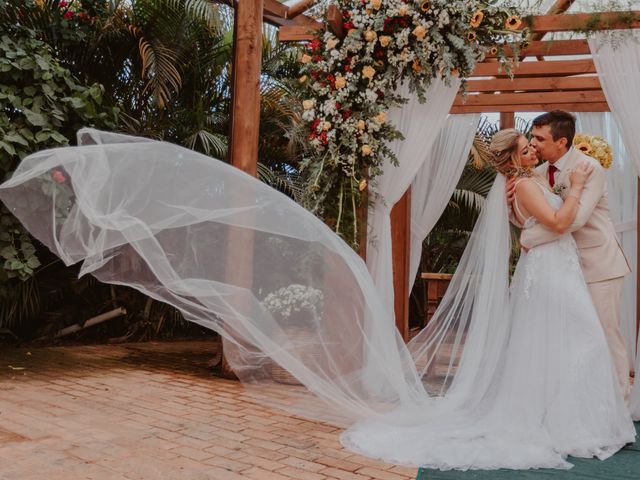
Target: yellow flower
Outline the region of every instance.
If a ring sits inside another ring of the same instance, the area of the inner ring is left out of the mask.
[[[480,10],[473,15],[473,16],[470,22],[471,27],[475,28],[479,27],[482,22],[484,18],[484,12]]]
[[[426,29],[423,25],[419,25],[415,27],[415,28],[412,32],[413,35],[420,40],[424,39],[424,38],[426,34]]]
[[[359,120],[357,124],[358,129],[360,130],[364,130],[365,128],[365,124],[364,120]]]
[[[379,39],[379,41],[382,47],[387,47],[391,41],[393,39],[389,36],[380,36]]]
[[[367,185],[367,181],[368,180],[364,179],[359,182],[359,186],[358,187],[359,191],[363,191],[366,189]]]
[[[380,9],[382,2],[382,0],[372,0],[371,3],[372,7],[376,10]]]
[[[471,32],[468,32],[467,38],[469,41],[473,41],[476,40],[477,36],[477,34],[473,31],[469,31]]]
[[[421,7],[420,7],[423,12],[428,12],[430,9],[430,0],[426,0],[422,2]]]
[[[305,110],[309,110],[313,108],[315,103],[315,99],[314,101],[313,99],[303,100],[303,107]]]
[[[308,78],[307,75],[304,75],[299,78],[299,83],[301,83],[301,84],[306,82]]]
[[[335,82],[335,87],[338,89],[344,88],[346,85],[346,80],[345,78],[341,76],[337,76]]]
[[[330,122],[326,121],[325,121],[323,125],[323,129],[324,131],[328,131],[331,128],[332,124]]]
[[[368,156],[372,154],[373,152],[372,148],[368,145],[364,144],[366,145],[363,145],[361,150],[363,155]]]
[[[327,40],[326,44],[327,48],[328,49],[330,50],[335,48],[339,42],[337,39],[332,39],[334,38]]]
[[[375,31],[371,30],[367,30],[364,34],[364,37],[366,41],[371,42],[375,41],[377,39],[377,35]]]
[[[301,63],[305,64],[310,62],[312,59],[312,57],[307,54],[304,54],[301,59]]]
[[[505,27],[509,30],[517,30],[521,27],[523,22],[521,18],[515,15],[511,15],[513,16],[508,17],[506,21],[505,22]]]
[[[577,149],[586,154],[587,154],[591,153],[592,149],[591,145],[587,142],[583,142],[581,143],[580,143],[575,146],[576,148]]]
[[[422,70],[422,68],[421,63],[419,59],[415,59],[413,62],[412,67],[413,71],[417,73],[421,72]]]
[[[385,66],[384,61],[380,60],[376,61],[373,63],[378,67],[382,69]]]
[[[489,54],[492,56],[496,56],[498,53],[498,48],[495,46],[494,46],[489,50]]]
[[[400,7],[398,12],[400,16],[406,16],[408,13],[408,8],[404,5]]]
[[[385,122],[386,120],[386,112],[380,112],[379,114],[374,117],[374,120],[381,124]]]
[[[362,69],[362,73],[363,77],[367,78],[370,80],[372,80],[374,75],[375,75],[375,69],[372,67],[368,65]]]

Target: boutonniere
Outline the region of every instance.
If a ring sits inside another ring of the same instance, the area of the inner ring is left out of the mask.
[[[556,183],[553,188],[553,193],[562,197],[563,196],[563,192],[567,189],[567,185],[566,185],[562,183]]]

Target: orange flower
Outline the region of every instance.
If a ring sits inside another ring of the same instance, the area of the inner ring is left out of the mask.
[[[412,67],[413,71],[417,73],[421,72],[422,70],[422,68],[421,63],[419,59],[415,59],[413,62]]]
[[[470,41],[475,41],[477,37],[477,35],[474,31],[470,31],[469,33],[468,31],[467,39]]]
[[[367,181],[368,180],[364,179],[359,182],[359,186],[358,187],[359,191],[363,191],[366,189],[367,185]]]
[[[457,68],[452,68],[450,72],[451,76],[455,77],[459,76],[459,72]]]
[[[483,11],[478,10],[473,16],[470,22],[471,27],[475,28],[479,27],[482,22],[484,18],[484,14]]]
[[[521,18],[515,15],[511,15],[513,16],[508,17],[506,21],[505,22],[505,27],[509,30],[517,30],[521,27],[523,22]]]
[[[420,7],[423,12],[428,12],[430,9],[430,0],[426,0],[422,2],[421,7]]]
[[[496,46],[494,46],[489,50],[489,54],[492,56],[496,56],[497,55],[499,50],[498,49]]]

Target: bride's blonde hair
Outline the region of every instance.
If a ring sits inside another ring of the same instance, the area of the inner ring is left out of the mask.
[[[512,128],[499,131],[495,134],[492,139],[489,147],[492,155],[492,163],[498,172],[508,176],[530,176],[532,170],[523,168],[519,151],[518,144],[519,138],[524,136],[522,133]]]

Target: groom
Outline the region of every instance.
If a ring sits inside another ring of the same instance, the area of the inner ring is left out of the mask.
[[[577,245],[583,273],[606,336],[624,398],[628,405],[630,390],[628,356],[620,327],[621,321],[620,302],[624,276],[631,271],[616,237],[615,230],[609,214],[605,172],[600,163],[572,147],[575,130],[575,118],[571,113],[560,110],[555,110],[534,118],[531,145],[536,149],[539,160],[547,160],[535,170],[548,180],[554,191],[564,198],[570,187],[569,173],[580,163],[587,162],[596,166],[584,188],[576,217],[570,228]],[[533,227],[522,232],[520,244],[527,249],[553,241],[560,236],[538,223]]]

